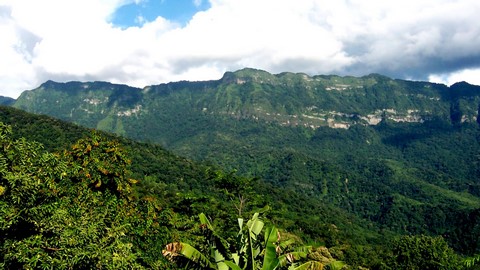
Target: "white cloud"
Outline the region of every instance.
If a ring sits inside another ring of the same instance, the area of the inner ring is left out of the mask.
[[[470,83],[471,84],[480,85],[480,68],[477,68],[473,69],[465,69],[458,71],[450,73],[440,74],[433,74],[429,76],[429,81],[438,83],[442,83],[447,85],[451,85],[457,82],[466,81]]]
[[[480,77],[480,21],[477,17],[480,11],[480,2],[476,0],[404,0],[400,1],[328,0],[210,0],[211,9],[197,13],[184,27],[160,17],[151,22],[145,22],[141,26],[121,29],[108,22],[117,8],[128,3],[147,3],[140,0],[4,0],[0,7],[0,95],[18,96],[21,90],[34,88],[47,79],[62,80],[105,80],[139,86],[178,80],[218,79],[225,71],[248,67],[260,68],[273,72],[291,71],[318,74],[334,73],[360,75],[375,72],[399,78],[457,80],[466,80],[476,84],[475,78]],[[200,0],[193,0],[193,4],[202,4]]]
[[[199,7],[201,6],[203,1],[201,0],[193,0],[193,2],[194,6]]]
[[[135,18],[135,23],[140,24],[138,25],[142,25],[146,23],[147,22],[149,21],[144,17],[145,16],[139,15]]]
[[[24,29],[17,25],[13,19],[9,17],[11,11],[9,8],[0,6],[0,33],[1,37],[0,46],[0,94],[8,96],[18,96],[19,90],[31,87],[31,82],[34,81],[35,73],[31,64],[32,56],[32,48],[37,39],[37,37]]]

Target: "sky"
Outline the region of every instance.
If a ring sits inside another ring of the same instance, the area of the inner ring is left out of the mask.
[[[459,81],[480,85],[480,0],[474,0],[41,0],[0,0],[0,95],[16,98],[22,91],[36,88],[45,81],[106,81],[140,87],[174,81],[187,80],[191,81],[220,79],[224,72],[250,67],[265,70],[272,73],[291,72],[302,72],[310,75],[331,74],[360,76],[377,73],[396,78],[437,82],[449,85]]]

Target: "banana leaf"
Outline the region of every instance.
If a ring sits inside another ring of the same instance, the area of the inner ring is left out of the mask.
[[[274,227],[270,227],[272,228],[267,228],[265,232],[265,250],[263,263],[262,270],[271,270],[275,269],[278,265],[279,263],[279,259],[277,258],[276,249],[275,243],[278,241],[278,230]]]
[[[341,261],[335,261],[333,262],[332,262],[328,264],[329,270],[339,270],[343,268],[346,264],[345,262]]]
[[[302,251],[293,251],[295,252],[290,252],[286,254],[284,254],[278,257],[279,262],[279,266],[283,266],[282,267],[289,265],[287,264],[292,264],[297,261],[307,258],[307,253],[306,253]]]
[[[325,265],[317,261],[310,261],[295,267],[289,267],[289,270],[323,270]]]
[[[204,268],[217,269],[214,263],[211,262],[208,258],[195,248],[188,244],[179,242],[175,242],[173,243],[167,244],[166,248],[161,252],[167,259],[172,260],[173,258],[181,255],[194,262],[199,264]]]

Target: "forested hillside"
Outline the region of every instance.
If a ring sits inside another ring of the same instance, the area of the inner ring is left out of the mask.
[[[226,235],[235,231],[236,218],[242,216],[247,217],[262,209],[264,217],[281,228],[289,226],[296,231],[303,241],[327,242],[331,245],[365,243],[365,238],[374,233],[369,233],[365,222],[360,221],[350,224],[356,218],[339,209],[323,205],[280,188],[272,193],[272,186],[258,179],[240,177],[233,173],[225,173],[214,168],[177,157],[155,145],[138,143],[112,135],[99,133],[43,116],[35,116],[12,108],[0,107],[0,121],[11,126],[2,126],[2,156],[4,163],[1,185],[2,226],[0,230],[4,257],[3,267],[10,269],[26,266],[63,268],[78,267],[95,268],[150,267],[164,269],[171,266],[160,253],[168,242],[181,239],[200,245],[197,214],[204,213],[212,220],[215,227]],[[136,215],[124,220],[130,211],[135,211]],[[113,257],[119,252],[124,255],[122,259]],[[306,205],[309,213],[299,212]],[[121,227],[108,235],[113,226]],[[308,232],[302,232],[301,226],[309,227]],[[87,210],[93,207],[98,210],[92,213]],[[285,198],[283,191],[292,194]],[[364,232],[354,236],[353,231]]]
[[[443,238],[424,236],[403,237],[379,228],[317,198],[312,199],[292,188],[273,185],[260,179],[242,177],[234,173],[228,173],[175,156],[155,145],[138,143],[119,137],[90,130],[43,116],[32,115],[12,108],[0,107],[1,150],[0,155],[0,204],[2,215],[0,222],[1,248],[3,256],[0,266],[6,269],[30,268],[67,269],[73,268],[140,269],[144,268],[165,269],[217,268],[221,265],[253,267],[248,262],[279,269],[296,266],[320,269],[355,269],[359,266],[382,269],[429,267],[441,261],[442,267],[433,269],[459,269],[463,267],[462,259],[449,248]],[[261,248],[265,251],[253,257],[245,253],[239,253],[245,260],[236,261],[231,255],[245,249]],[[209,254],[209,250],[220,252],[226,256],[220,261],[191,254]],[[239,234],[236,222],[237,217],[251,218]],[[258,242],[246,242],[234,235],[253,234]],[[267,236],[273,232],[278,232],[280,238]],[[218,249],[220,244],[211,241],[220,241],[226,250]],[[252,214],[259,211],[262,215]]]
[[[13,106],[31,112],[51,115],[65,120],[92,127],[169,144],[177,141],[174,134],[164,133],[170,126],[180,122],[182,130],[189,131],[185,126],[191,124],[196,128],[222,117],[233,119],[272,123],[282,126],[302,126],[314,129],[320,127],[347,128],[353,125],[376,125],[383,119],[399,122],[419,123],[436,118],[458,123],[465,122],[475,122],[478,114],[479,94],[479,87],[465,83],[457,83],[450,87],[440,84],[391,79],[377,74],[362,77],[318,76],[308,76],[304,74],[283,73],[275,75],[260,70],[244,69],[234,72],[227,72],[220,80],[212,81],[189,82],[185,81],[149,86],[142,89],[105,82],[77,82],[59,83],[48,81],[35,90],[23,92]],[[139,129],[133,123],[147,126],[151,129]],[[203,120],[200,124],[189,122]],[[186,136],[196,135],[190,131]]]
[[[392,246],[419,241],[441,246],[449,244],[458,254],[472,255],[480,253],[480,188],[478,162],[480,146],[480,132],[477,121],[480,99],[480,87],[461,83],[451,86],[391,79],[377,74],[362,77],[312,76],[288,73],[273,75],[262,71],[247,69],[227,74],[219,81],[170,83],[141,89],[101,82],[86,83],[74,82],[61,84],[49,81],[38,88],[24,93],[13,106],[41,114],[46,114],[92,128],[102,129],[139,141],[156,143],[185,158],[179,158],[157,145],[136,142],[106,134],[109,139],[119,140],[131,157],[131,173],[139,182],[134,189],[137,197],[153,196],[178,215],[189,220],[191,227],[196,216],[203,212],[226,232],[235,235],[236,216],[251,217],[256,210],[268,208],[264,215],[268,222],[301,238],[304,244],[323,245],[343,253],[335,258],[354,266],[362,265],[375,269],[387,269],[395,265]],[[60,151],[90,133],[78,126],[70,125],[43,116],[34,116],[9,108],[2,108],[2,121],[12,125],[18,136],[42,142],[48,151]],[[194,241],[190,231],[180,234]],[[414,235],[413,239],[405,238],[398,240],[399,235]]]

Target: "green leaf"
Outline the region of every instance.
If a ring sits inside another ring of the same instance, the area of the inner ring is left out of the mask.
[[[213,269],[217,269],[213,263],[205,256],[199,251],[197,249],[186,243],[174,242],[176,243],[169,243],[166,247],[161,253],[168,259],[172,259],[180,254],[192,261],[199,264],[203,267],[207,267]]]
[[[236,265],[239,265],[240,261],[240,257],[238,253],[232,253],[231,256],[233,260]]]
[[[262,229],[263,229],[264,224],[258,217],[258,213],[255,213],[253,217],[247,222],[247,226],[250,232],[254,234],[255,235],[251,235],[252,237],[252,238],[256,239],[256,236],[260,234]]]
[[[345,262],[341,261],[335,261],[333,262],[332,262],[328,264],[329,270],[339,270],[343,268],[346,264]]]
[[[230,268],[233,270],[242,270],[236,263],[229,261],[225,261],[224,263]]]
[[[263,263],[262,270],[272,270],[276,268],[277,267],[279,263],[279,259],[277,258],[275,242],[279,241],[278,240],[278,231],[275,227],[271,227],[266,229],[265,234],[265,253]]]
[[[324,265],[321,263],[317,261],[309,261],[297,267],[292,268],[292,269],[297,270],[322,270],[324,269]]]
[[[228,270],[228,266],[225,263],[225,257],[217,250],[219,249],[215,249],[214,254],[214,258],[217,265],[217,269],[220,270]]]
[[[297,251],[293,252],[290,252],[286,254],[284,254],[278,257],[279,262],[279,266],[281,266],[283,267],[289,264],[289,263],[293,263],[296,261],[307,258],[307,253],[302,251]]]
[[[208,219],[204,213],[201,213],[199,214],[200,224],[205,225],[207,225],[207,228],[212,231],[214,231],[213,227]]]
[[[244,219],[242,218],[238,218],[238,223],[240,232],[242,230],[243,226]]]

